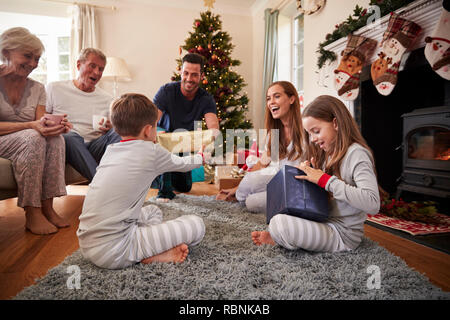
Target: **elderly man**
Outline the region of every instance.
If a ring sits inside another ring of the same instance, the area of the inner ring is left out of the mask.
[[[72,131],[63,135],[66,143],[66,161],[91,182],[96,170],[97,166],[108,145],[120,141],[120,137],[114,130],[108,118],[112,98],[107,92],[95,86],[101,78],[106,64],[106,57],[99,49],[87,48],[81,52],[77,62],[78,75],[76,79],[49,83],[46,88],[47,98],[46,112],[57,114],[67,114],[69,120],[73,125]],[[94,128],[93,115],[100,115],[106,117],[99,121],[100,127]]]
[[[194,121],[200,121],[204,118],[208,129],[219,129],[219,123],[216,114],[216,104],[213,97],[205,90],[199,87],[201,81],[203,77],[203,66],[204,62],[202,56],[194,53],[187,53],[182,60],[181,81],[174,82],[163,85],[158,91],[154,98],[154,102],[158,109],[159,120],[158,125],[167,131],[172,132],[178,129],[184,129],[190,131],[194,131]],[[180,192],[189,192],[192,186],[192,181],[191,172],[184,173],[180,172],[171,172],[164,174],[157,179],[159,183],[154,183],[153,186],[158,187],[159,192],[157,197],[159,201],[165,202],[175,197],[174,189]]]

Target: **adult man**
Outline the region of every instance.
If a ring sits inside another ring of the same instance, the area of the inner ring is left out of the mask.
[[[218,119],[216,115],[216,105],[212,96],[203,89],[198,86],[203,77],[203,56],[193,53],[189,53],[184,56],[182,60],[181,81],[174,82],[163,85],[158,91],[154,98],[154,102],[158,108],[158,126],[163,127],[167,132],[172,132],[178,129],[184,129],[190,131],[194,131],[194,121],[200,121],[204,118],[208,129],[219,129]],[[157,198],[161,201],[167,201],[175,197],[174,189],[180,192],[189,192],[192,186],[192,181],[191,172],[184,173],[178,172],[166,173],[159,177],[158,194]]]
[[[78,76],[75,80],[59,81],[48,84],[46,88],[47,94],[47,112],[58,114],[67,114],[69,120],[73,125],[72,131],[63,135],[66,143],[66,161],[91,182],[96,170],[97,166],[106,149],[107,145],[120,141],[120,137],[114,130],[109,120],[101,120],[102,127],[97,130],[93,129],[93,115],[109,116],[109,108],[112,98],[107,92],[95,86],[101,78],[106,64],[106,57],[99,49],[87,48],[82,50],[77,61]]]

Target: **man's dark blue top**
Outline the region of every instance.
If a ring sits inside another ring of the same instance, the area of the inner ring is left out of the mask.
[[[216,105],[214,99],[206,90],[199,87],[193,100],[189,100],[185,98],[181,91],[181,83],[179,81],[166,84],[161,87],[156,94],[153,101],[158,108],[163,112],[163,115],[158,123],[159,127],[163,128],[168,132],[173,132],[174,130],[182,128],[190,131],[194,131],[194,121],[201,121],[206,113],[212,113],[216,114]]]

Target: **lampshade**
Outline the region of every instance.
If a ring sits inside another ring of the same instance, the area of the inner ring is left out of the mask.
[[[112,57],[107,57],[107,63],[103,72],[102,78],[109,79],[107,78],[112,79],[115,81],[131,81],[131,76],[128,70],[126,63],[122,58]]]

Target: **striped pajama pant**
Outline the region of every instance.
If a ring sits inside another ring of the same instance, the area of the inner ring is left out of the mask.
[[[265,168],[260,170],[252,172],[248,172],[240,183],[237,190],[235,195],[237,200],[241,203],[245,204],[248,211],[255,213],[266,213],[266,202],[267,195],[266,191],[267,185],[273,177],[275,173],[272,168]]]
[[[321,223],[283,214],[276,214],[270,221],[268,230],[273,240],[279,245],[291,250],[300,249],[319,252],[332,252],[347,251],[349,249],[343,242],[336,228],[331,223]]]
[[[141,215],[138,220],[137,225],[129,229],[129,233],[118,241],[104,245],[87,249],[83,247],[81,251],[84,257],[92,262],[99,267],[111,269],[122,269],[137,263],[146,258],[154,256],[173,248],[183,243],[189,246],[194,246],[201,242],[205,234],[205,226],[202,218],[195,215],[184,215],[172,220],[162,222],[162,212],[156,205],[149,205],[142,208]]]

